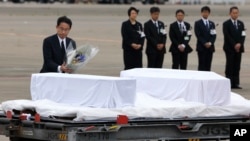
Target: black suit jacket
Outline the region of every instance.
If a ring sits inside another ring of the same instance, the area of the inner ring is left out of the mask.
[[[167,38],[167,35],[160,32],[158,34],[157,28],[154,24],[151,19],[149,20],[148,21],[144,23],[144,30],[146,37],[147,41],[146,52],[148,54],[160,52],[161,53],[166,53],[166,49],[165,46]],[[158,28],[163,30],[164,29],[165,31],[165,26],[163,22],[159,21],[158,22]],[[162,44],[160,43],[164,44],[164,48],[162,50],[158,50],[157,48],[157,44]]]
[[[178,48],[178,45],[183,44],[185,45],[185,50],[183,50],[187,53],[193,52],[191,51],[194,50],[190,47],[189,42],[191,38],[191,34],[189,35],[188,36],[188,31],[192,30],[191,29],[191,27],[189,23],[185,22],[184,23],[184,24],[186,28],[185,29],[184,27],[185,31],[184,30],[182,34],[179,28],[178,22],[176,22],[178,21],[174,22],[170,24],[169,37],[171,41],[171,45],[170,46],[169,51],[173,53],[177,53],[180,52]]]
[[[143,28],[141,23],[137,21],[136,20],[136,24],[134,25],[131,24],[130,20],[127,20],[122,23],[121,31],[122,37],[122,48],[125,50],[135,50],[131,45],[132,43],[141,44],[142,47],[138,50],[142,50],[143,48],[145,37],[146,36],[142,37],[140,33],[141,32],[143,32]]]
[[[47,72],[58,72],[58,66],[63,64],[64,58],[65,57],[62,52],[61,49],[61,48],[57,34],[50,36],[44,39],[43,44],[43,60],[44,60],[42,68],[40,72],[42,73]],[[66,40],[66,47],[68,47],[70,43],[71,43],[74,48],[76,48],[76,44],[75,41],[70,38],[67,37]]]
[[[199,51],[209,51],[213,52],[215,51],[215,47],[214,45],[216,38],[216,34],[212,35],[211,33],[210,35],[211,30],[215,30],[215,26],[214,22],[213,22],[209,20],[209,28],[211,29],[207,30],[207,28],[204,23],[202,19],[201,19],[197,21],[196,20],[194,28],[196,37],[197,37],[196,50]],[[203,45],[207,42],[211,42],[211,44],[212,44],[210,48],[207,48]]]
[[[236,52],[234,48],[234,47],[237,43],[241,43],[242,47],[241,45],[240,52],[244,52],[244,48],[245,36],[242,36],[242,32],[245,31],[244,23],[242,21],[238,20],[237,19],[237,24],[238,28],[237,31],[233,24],[233,23],[230,18],[229,20],[225,21],[223,24],[224,43],[223,48],[225,52]]]

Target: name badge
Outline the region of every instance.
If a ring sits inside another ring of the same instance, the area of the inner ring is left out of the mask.
[[[144,32],[141,32],[141,38],[145,37],[145,36]]]
[[[184,40],[188,41],[186,40],[189,40],[189,36],[185,36],[184,39]]]
[[[242,36],[246,36],[246,32],[244,31],[242,31]]]
[[[187,35],[192,35],[192,33],[189,29],[187,32]]]
[[[216,35],[216,30],[215,29],[211,29],[210,32],[211,35]]]
[[[161,33],[164,35],[167,33],[165,29],[161,28],[160,30],[160,34]]]

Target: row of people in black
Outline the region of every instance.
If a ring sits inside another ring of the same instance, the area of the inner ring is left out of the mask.
[[[166,48],[167,34],[165,28],[165,24],[159,20],[160,10],[158,7],[151,7],[150,10],[151,17],[142,27],[142,24],[136,20],[139,10],[134,7],[130,7],[128,10],[129,19],[123,22],[121,29],[124,66],[124,70],[135,68],[139,68],[143,67],[142,62],[142,52],[145,39],[146,39],[147,68],[162,68],[165,52],[166,54]],[[225,76],[230,79],[232,88],[241,89],[239,85],[240,81],[239,78],[240,74],[241,56],[244,51],[245,31],[244,23],[238,19],[239,11],[238,7],[234,6],[229,9],[230,18],[223,23],[223,27],[224,43],[223,47],[226,57],[226,61]],[[178,9],[175,14],[177,20],[170,24],[169,33],[169,37],[171,41],[169,51],[172,55],[172,69],[187,69],[188,55],[193,50],[189,44],[192,35],[191,30],[191,26],[188,22],[184,21],[185,13],[182,9]],[[196,48],[198,55],[198,70],[203,71],[210,71],[212,62],[213,54],[215,52],[216,30],[216,26],[214,22],[208,19],[211,11],[208,6],[201,7],[201,19],[195,22],[194,27],[195,35],[197,39]]]

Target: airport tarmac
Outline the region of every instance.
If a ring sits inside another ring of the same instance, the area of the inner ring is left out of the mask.
[[[138,21],[143,23],[150,19],[149,8],[154,5],[143,5],[139,3],[134,3],[131,5],[116,5],[78,4],[67,4],[63,3],[45,4],[31,3],[22,4],[0,3],[0,41],[1,45],[0,58],[0,62],[1,66],[0,71],[0,102],[16,99],[30,99],[30,84],[31,74],[35,73],[39,73],[43,62],[42,57],[42,44],[44,37],[55,34],[56,30],[56,21],[59,16],[65,15],[72,19],[73,23],[69,36],[75,40],[78,46],[85,44],[89,44],[96,46],[100,49],[99,53],[82,69],[76,73],[81,74],[119,76],[120,71],[123,70],[123,65],[121,43],[121,35],[120,30],[122,22],[128,19],[127,10],[130,6],[136,6],[140,11]],[[225,62],[225,55],[222,49],[223,44],[222,23],[229,18],[229,9],[231,5],[214,5],[210,7],[212,11],[210,19],[218,24],[217,29],[216,51],[213,58],[212,71],[224,76]],[[203,5],[164,5],[158,5],[161,10],[160,19],[167,25],[167,32],[169,26],[175,19],[175,10],[182,8],[186,13],[185,21],[193,25],[195,20],[200,19],[200,9]],[[250,33],[248,29],[246,31],[247,35],[245,45],[245,52],[242,57],[241,72],[240,79],[243,90],[232,90],[235,92],[250,100],[250,50],[248,46],[250,43],[249,37]],[[190,43],[194,51],[189,55],[188,66],[188,70],[197,70],[197,54],[195,49],[196,38],[193,31],[193,35]],[[250,11],[250,5],[239,6],[240,12],[240,18],[245,24],[246,29],[250,26],[250,18],[248,15]],[[171,68],[171,54],[168,52],[165,56],[163,68]],[[145,68],[147,64],[145,52],[143,58],[143,64]],[[6,137],[0,136],[0,141],[8,141]],[[169,49],[170,41],[168,37],[167,42],[167,49]]]

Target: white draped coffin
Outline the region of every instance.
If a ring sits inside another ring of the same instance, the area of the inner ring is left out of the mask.
[[[137,68],[135,69],[125,70],[120,72],[120,77],[132,78],[136,78],[136,91],[139,92],[146,93],[152,96],[160,99],[169,100],[174,100],[183,98],[187,101],[199,102],[203,103],[207,105],[225,105],[229,104],[230,100],[231,87],[230,86],[230,80],[220,75],[213,72],[201,71],[181,70],[165,69]]]
[[[133,106],[135,101],[136,92],[135,87],[136,89],[136,81],[135,79],[115,77],[102,76],[86,75],[72,74],[50,73],[40,73],[36,74],[32,74],[31,83],[30,87],[32,100],[36,100],[47,99],[59,103],[69,104],[73,106],[101,107],[102,108],[114,108],[128,106]]]

